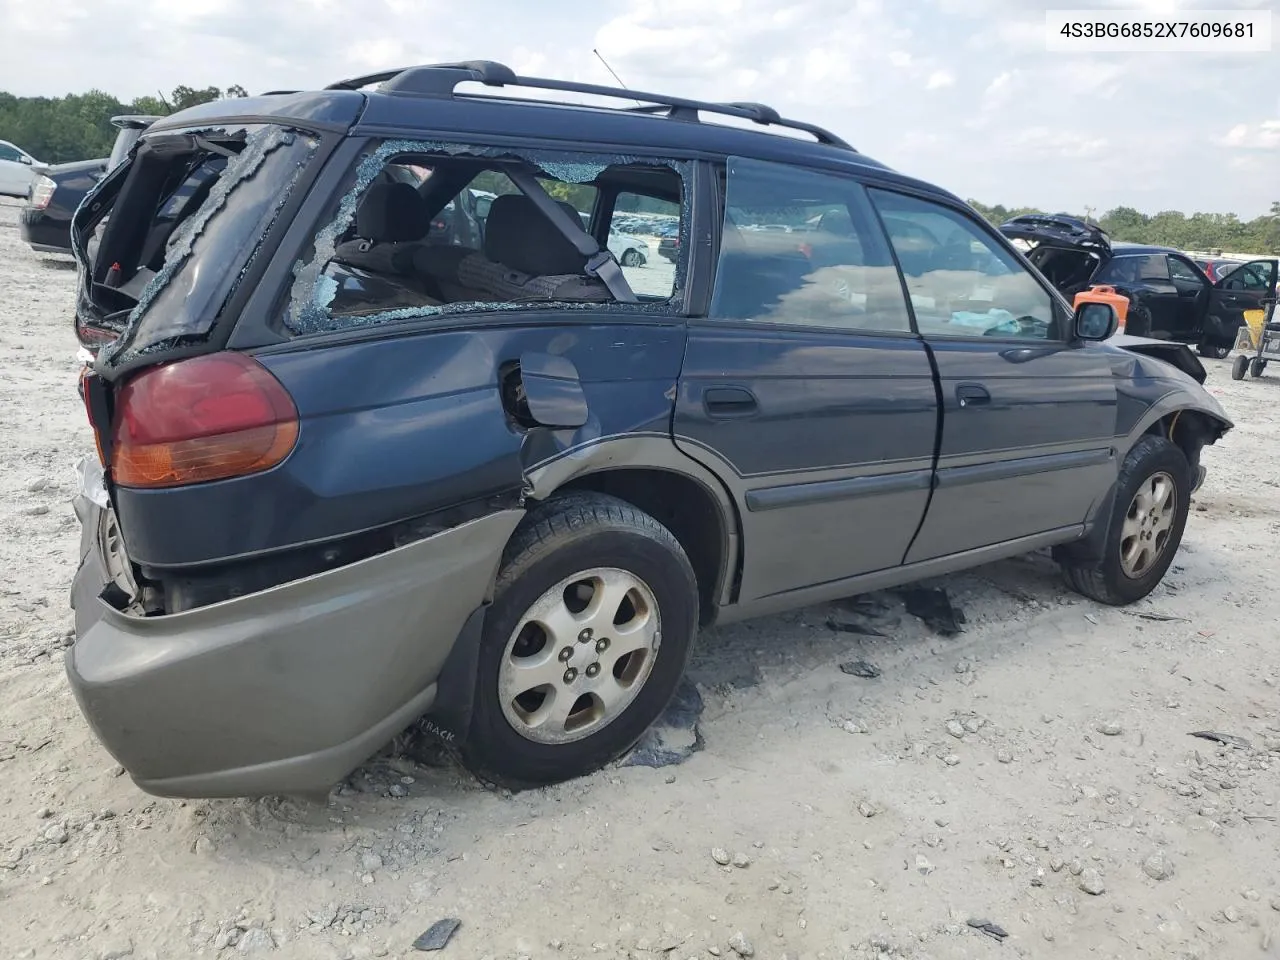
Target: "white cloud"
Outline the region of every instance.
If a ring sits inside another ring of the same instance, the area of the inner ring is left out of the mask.
[[[955,78],[952,74],[945,70],[935,70],[929,76],[926,83],[926,90],[935,90],[953,86],[955,83]]]
[[[1280,150],[1280,119],[1263,121],[1257,124],[1240,123],[1234,126],[1218,141],[1224,146],[1229,148],[1255,150]]]

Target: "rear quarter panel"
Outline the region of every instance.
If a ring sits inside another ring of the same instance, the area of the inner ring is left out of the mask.
[[[345,343],[299,343],[258,355],[294,398],[302,421],[297,447],[282,465],[259,475],[168,490],[116,490],[117,510],[129,554],[137,562],[161,568],[200,565],[336,538],[425,515],[472,500],[503,494],[521,495],[529,469],[576,446],[605,437],[638,434],[669,436],[672,404],[684,348],[684,325],[585,318],[568,322],[543,316],[514,315],[510,322],[467,329],[429,330]],[[500,370],[528,351],[568,357],[578,371],[590,416],[577,430],[521,429],[506,413],[500,391]]]

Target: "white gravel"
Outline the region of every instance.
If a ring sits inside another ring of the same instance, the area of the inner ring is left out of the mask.
[[[1066,592],[1046,556],[1020,558],[941,581],[968,617],[960,637],[939,639],[888,595],[873,598],[876,621],[892,640],[834,632],[825,625],[834,608],[816,608],[705,634],[694,668],[707,704],[700,730],[707,746],[674,769],[616,768],[568,785],[514,796],[487,791],[450,766],[422,766],[390,753],[370,763],[323,805],[287,800],[182,803],[142,795],[90,735],[66,686],[61,659],[72,621],[66,603],[78,545],[71,466],[91,442],[74,390],[73,272],[37,258],[17,241],[17,205],[0,202],[0,761],[0,956],[84,960],[230,956],[341,958],[417,956],[410,943],[438,919],[462,920],[442,957],[822,958],[871,957],[1261,957],[1280,926],[1280,698],[1276,624],[1280,621],[1280,369],[1262,381],[1230,382],[1227,363],[1211,362],[1211,385],[1240,426],[1205,458],[1209,471],[1176,566],[1152,598],[1130,611],[1101,608]],[[1247,751],[1187,736],[1206,728],[1247,738]],[[877,680],[844,675],[837,664],[863,658],[883,669]],[[722,852],[750,850],[750,869],[720,867]],[[966,922],[978,917],[1008,932],[1003,946]],[[1142,620],[1145,611],[1181,619]]]

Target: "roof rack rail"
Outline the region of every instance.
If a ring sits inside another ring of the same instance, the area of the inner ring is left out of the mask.
[[[856,152],[852,146],[831,132],[819,126],[782,117],[775,109],[759,103],[701,101],[623,88],[518,75],[507,65],[490,61],[466,61],[416,66],[381,72],[337,82],[326,88],[332,90],[354,90],[376,83],[384,93],[411,96],[453,96],[458,85],[467,82],[476,82],[492,87],[515,86],[630,100],[642,105],[622,109],[626,112],[662,115],[674,120],[700,122],[699,114],[703,112],[746,119],[763,126],[779,126],[808,133],[820,143]]]

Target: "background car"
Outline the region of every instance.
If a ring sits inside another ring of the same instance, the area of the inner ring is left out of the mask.
[[[1191,257],[1192,262],[1196,264],[1211,281],[1216,281],[1238,267],[1243,266],[1247,261],[1236,259],[1215,258],[1211,259]]]
[[[26,198],[29,194],[33,181],[43,167],[37,160],[25,151],[10,142],[0,140],[0,194],[22,198]]]
[[[1224,359],[1233,347],[1246,311],[1259,309],[1264,299],[1275,296],[1279,263],[1273,258],[1241,263],[1212,278],[1182,252],[1166,247],[1112,242],[1098,226],[1068,215],[1033,215],[1016,216],[999,227],[1004,236],[1032,243],[1028,258],[1055,287],[1069,298],[1094,285],[1110,285],[1131,300],[1125,330],[1132,335],[1196,344],[1201,355]]]
[[[127,115],[113,118],[111,122],[119,129],[109,158],[72,162],[50,166],[36,176],[29,198],[20,215],[19,230],[22,238],[34,251],[42,253],[70,253],[70,223],[72,215],[90,189],[110,170],[123,160],[139,137],[158,117],[143,115]]]
[[[650,249],[646,241],[639,238],[611,230],[608,239],[608,247],[610,251],[622,266],[633,267],[643,266],[649,261]]]

